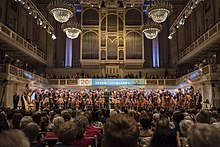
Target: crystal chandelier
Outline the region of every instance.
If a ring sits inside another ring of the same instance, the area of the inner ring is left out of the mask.
[[[63,0],[56,0],[51,2],[50,2],[47,8],[48,8],[48,10],[53,17],[59,22],[63,23],[68,21],[69,19],[75,15],[75,7],[68,2],[69,1]]]
[[[143,25],[142,25],[141,29],[142,31],[148,39],[152,39],[156,38],[158,34],[162,29],[162,26],[163,25],[152,22],[149,22],[151,23],[147,23]]]
[[[76,39],[79,35],[81,33],[82,27],[79,23],[75,22],[69,22],[62,24],[61,29],[62,27],[63,32],[65,32],[68,38],[72,39]]]
[[[167,2],[163,2],[160,1],[156,2],[150,6],[148,7],[147,8],[148,16],[153,19],[153,21],[157,23],[161,23],[165,21],[172,11],[173,8],[171,4]]]

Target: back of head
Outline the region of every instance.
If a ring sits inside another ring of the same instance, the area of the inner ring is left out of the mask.
[[[151,140],[150,146],[153,147],[177,147],[177,140],[174,134],[175,133],[172,133],[170,128],[169,125],[169,120],[166,118],[162,118],[157,121],[156,128],[155,132]]]
[[[57,131],[61,124],[63,124],[65,122],[63,117],[59,116],[58,116],[54,118],[52,122],[53,124],[53,132],[56,133],[57,133]]]
[[[180,125],[179,124],[184,118],[184,114],[183,113],[178,111],[179,112],[174,112],[173,116],[173,120],[176,125]]]
[[[189,135],[188,142],[190,146],[191,147],[220,147],[220,131],[214,127],[208,124],[202,123],[196,123],[191,129]]]
[[[200,123],[208,123],[209,124],[210,123],[211,115],[211,114],[208,110],[203,109],[197,114],[196,119],[196,121]]]
[[[74,123],[76,124],[78,129],[77,134],[77,138],[79,138],[83,137],[84,134],[86,129],[89,124],[88,119],[84,116],[79,116],[74,119]]]
[[[24,132],[28,138],[30,142],[36,141],[39,134],[39,127],[36,123],[32,122],[31,122],[24,127]]]
[[[143,129],[150,129],[151,127],[151,125],[152,119],[147,115],[143,116],[141,116],[140,119],[140,123]]]
[[[12,124],[14,129],[18,129],[21,127],[19,125],[21,120],[23,116],[21,113],[14,113],[12,120]]]
[[[8,130],[9,129],[9,125],[5,115],[6,114],[0,113],[0,132],[5,131],[3,130]]]
[[[185,120],[185,119],[181,121],[180,124],[180,130],[183,136],[186,137],[187,137],[188,133],[187,135],[189,129],[194,125],[194,122],[190,120]]]
[[[20,128],[23,129],[24,129],[24,128],[28,123],[33,122],[33,120],[31,116],[25,116],[21,119],[20,124]]]
[[[64,123],[59,127],[58,132],[58,137],[59,141],[66,145],[68,145],[76,138],[77,130],[77,126],[72,122],[66,122]]]
[[[104,132],[105,146],[108,147],[136,147],[139,135],[139,130],[137,122],[130,116],[126,114],[119,114],[121,113],[114,115],[108,119],[108,120],[104,128]]]
[[[71,115],[67,110],[63,110],[61,113],[61,115],[64,119],[65,121],[69,121],[71,119]]]
[[[24,133],[21,131],[16,129],[13,129],[5,131],[0,134],[0,146],[3,147],[29,147],[30,145],[30,144]]]

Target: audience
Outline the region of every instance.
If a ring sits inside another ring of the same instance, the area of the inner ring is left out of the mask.
[[[71,146],[78,147],[140,147],[209,147],[220,147],[220,115],[216,108],[202,110],[179,107],[171,108],[156,107],[154,108],[150,108],[138,110],[133,110],[125,108],[121,109],[116,108],[111,110],[107,109],[89,110],[79,110],[69,109],[65,110],[57,109],[59,110],[37,112],[9,109],[0,109],[0,146],[3,147],[45,147],[46,145],[49,147],[67,147]]]

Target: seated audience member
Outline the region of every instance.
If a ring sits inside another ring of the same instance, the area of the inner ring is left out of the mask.
[[[151,127],[152,119],[147,115],[143,116],[141,116],[140,119],[141,128],[142,128],[140,132],[140,137],[151,137],[153,134],[153,130],[152,132]]]
[[[30,123],[26,125],[24,129],[24,133],[25,133],[30,142],[30,147],[45,147],[45,145],[39,141],[37,139],[39,135],[39,127],[36,123],[32,122],[30,122]]]
[[[182,147],[185,147],[187,144],[187,140],[188,134],[190,130],[190,129],[194,124],[195,123],[191,120],[185,120],[185,119],[181,121],[179,127],[180,125],[180,131],[182,135],[183,136],[179,138],[180,143]]]
[[[96,128],[103,128],[103,124],[100,120],[99,122],[99,114],[96,110],[96,112],[93,112],[92,115],[92,125]]]
[[[181,137],[182,135],[180,131],[179,123],[184,119],[184,114],[181,112],[174,112],[173,117],[174,128],[171,129],[175,136],[177,132],[180,132]]]
[[[70,121],[71,117],[71,115],[67,110],[63,110],[61,113],[61,115],[64,119],[66,121]]]
[[[86,133],[85,136],[92,137],[96,136],[95,135],[99,138],[100,138],[101,134],[99,129],[95,128],[92,124],[92,116],[91,112],[87,111],[84,113],[84,115],[88,120],[89,123],[86,129]]]
[[[31,116],[25,116],[21,119],[20,124],[20,129],[22,129],[23,130],[26,125],[31,122],[33,122],[33,120]]]
[[[152,132],[151,127],[152,119],[147,115],[143,115],[145,116],[141,116],[140,119],[141,128],[140,132],[140,136],[139,140],[140,142],[140,146],[145,146],[145,147],[149,146],[151,139],[151,138],[153,135],[153,130]]]
[[[3,147],[30,147],[30,143],[29,143],[28,139],[22,131],[16,129],[12,129],[10,130],[4,131],[1,133],[0,134],[0,146]]]
[[[202,123],[196,123],[190,130],[189,136],[188,139],[188,143],[190,147],[220,147],[220,131],[214,127],[208,124]]]
[[[72,122],[66,122],[62,124],[59,128],[57,132],[58,136],[58,141],[54,147],[70,147],[70,143],[76,138],[77,130],[77,126]]]
[[[46,134],[46,138],[56,138],[57,136],[57,132],[60,126],[65,122],[63,117],[59,116],[56,117],[55,116],[52,122],[53,126],[52,125],[53,131],[54,132],[47,132]]]
[[[20,123],[20,122],[23,117],[24,116],[20,113],[15,113],[12,118],[12,125],[13,129],[20,129],[20,125],[19,127]]]
[[[104,128],[104,146],[107,147],[137,147],[138,145],[138,140],[140,131],[137,123],[132,117],[126,114],[120,114],[120,113],[114,115],[108,119]]]
[[[93,144],[92,140],[88,139],[87,140],[85,135],[86,133],[86,129],[89,124],[88,119],[84,116],[79,116],[75,118],[74,121],[74,122],[77,126],[77,132],[76,139],[70,144],[77,147],[88,147],[89,145],[93,146]]]
[[[156,124],[156,128],[153,136],[151,140],[150,147],[177,147],[178,143],[177,145],[177,140],[175,135],[171,132],[171,130],[169,126],[169,120],[167,118],[163,118],[163,119],[158,120]]]
[[[200,123],[206,123],[210,124],[211,117],[211,113],[207,110],[204,109],[200,110],[200,111],[196,116],[196,121]]]
[[[4,113],[0,113],[0,132],[5,131],[3,130],[8,130],[9,129],[9,125],[7,119],[6,120],[6,115]]]

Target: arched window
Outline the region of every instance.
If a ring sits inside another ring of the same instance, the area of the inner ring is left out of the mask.
[[[87,9],[83,14],[83,25],[99,25],[99,14],[96,10],[92,9]]]
[[[126,20],[125,18],[126,22],[126,25],[141,25],[142,23],[141,15],[140,11],[139,11],[136,9],[131,9],[127,11],[126,16]]]

